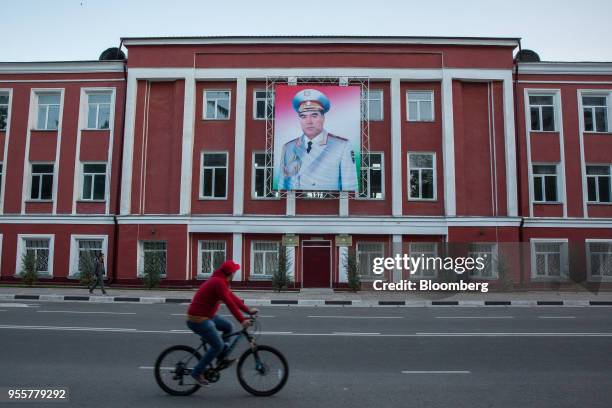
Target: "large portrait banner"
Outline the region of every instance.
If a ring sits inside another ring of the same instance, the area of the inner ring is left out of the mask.
[[[359,186],[361,133],[360,86],[306,85],[295,86],[279,85],[275,87],[274,155],[273,190],[334,191],[357,191]]]

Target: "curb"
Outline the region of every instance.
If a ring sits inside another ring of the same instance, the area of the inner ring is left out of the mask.
[[[391,300],[383,301],[343,300],[303,299],[296,300],[270,299],[245,299],[245,303],[254,306],[294,306],[317,307],[321,306],[340,307],[464,307],[531,307],[535,306],[542,307],[558,306],[571,307],[600,306],[612,306],[612,301],[584,300],[460,300],[434,300],[400,301]],[[26,300],[62,302],[121,303],[159,304],[187,304],[191,302],[190,298],[133,297],[127,296],[86,296],[64,295],[30,295],[0,294],[0,300]]]

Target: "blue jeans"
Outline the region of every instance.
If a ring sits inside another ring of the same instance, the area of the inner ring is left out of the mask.
[[[216,357],[224,350],[225,345],[219,332],[219,331],[226,335],[231,334],[233,327],[229,321],[220,316],[216,315],[211,319],[205,320],[200,323],[195,323],[187,320],[187,325],[192,331],[200,336],[203,340],[208,343],[208,349],[207,351],[199,362],[194,368],[191,374],[194,378],[200,375],[213,360]]]

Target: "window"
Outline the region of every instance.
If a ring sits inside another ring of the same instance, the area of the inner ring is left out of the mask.
[[[261,119],[261,120],[274,117],[274,92],[270,91],[270,92],[263,90],[255,90],[254,92],[253,115],[254,119]]]
[[[30,197],[33,200],[52,200],[53,188],[54,164],[32,164],[31,192]]]
[[[51,275],[50,243],[50,238],[41,238],[33,237],[31,238],[25,238],[23,243],[24,243],[25,255],[34,254],[36,261],[36,268],[39,275]],[[21,262],[18,262],[19,268],[21,266]]]
[[[88,115],[87,124],[88,129],[109,129],[111,98],[111,93],[107,92],[102,93],[88,93]]]
[[[84,264],[89,262],[93,265],[94,259],[96,259],[103,250],[104,240],[102,239],[77,239],[78,247],[78,261],[76,273],[79,274]],[[107,271],[107,265],[105,265],[105,276]]]
[[[554,104],[554,95],[529,95],[529,103],[531,119],[531,131],[555,131]]]
[[[408,153],[409,191],[409,199],[416,200],[434,200],[436,195],[435,186],[435,154],[431,153]]]
[[[279,242],[252,242],[251,265],[251,276],[254,278],[270,278],[275,270],[277,269],[278,262]]]
[[[363,278],[374,278],[379,276],[373,273],[373,266],[374,258],[381,257],[381,258],[385,256],[383,243],[369,242],[359,242],[356,249],[360,275]]]
[[[567,278],[567,242],[555,241],[540,241],[536,242],[532,242],[532,278],[537,279],[545,279],[562,280]]]
[[[611,192],[612,188],[611,179],[611,173],[610,166],[587,165],[586,168],[587,179],[588,201],[598,203],[608,203],[612,202],[612,196]]]
[[[587,246],[587,258],[589,277],[594,280],[612,280],[612,241],[595,241],[587,240],[586,244]]]
[[[359,197],[363,198],[378,199],[384,199],[383,190],[383,182],[384,178],[383,163],[383,153],[367,153],[362,155],[361,172],[361,188]]]
[[[0,93],[0,131],[2,131],[6,130],[7,126],[8,115],[9,97],[8,93]]]
[[[475,268],[469,272],[470,277],[481,279],[497,279],[497,245],[493,243],[470,243],[469,248],[468,256],[474,259],[482,258],[485,266],[481,271]]]
[[[591,132],[608,132],[607,113],[608,109],[607,104],[607,96],[583,96],[582,98],[584,119],[584,130]]]
[[[366,118],[371,121],[379,121],[383,120],[383,90],[370,90],[362,92],[362,98],[365,104],[366,110],[362,114],[362,120],[365,120]]]
[[[429,261],[429,265],[426,265],[426,258],[433,258],[437,257],[438,249],[437,243],[421,242],[423,243],[409,243],[409,254],[411,258],[417,258],[422,256],[424,259],[421,265],[411,276],[419,278],[436,277],[436,271],[435,267],[431,261]]]
[[[252,192],[253,198],[275,198],[279,197],[279,191],[272,191],[273,169],[273,159],[270,155],[270,162],[266,163],[266,153],[253,153],[253,190]]]
[[[106,169],[106,164],[91,164],[83,163],[83,181],[82,200],[105,200]]]
[[[204,119],[211,120],[224,120],[229,119],[230,107],[230,91],[220,90],[209,90],[204,92]]]
[[[207,199],[226,198],[227,184],[227,153],[202,153],[202,166],[200,198]]]
[[[434,121],[433,95],[433,91],[408,91],[407,93],[408,121]]]
[[[142,277],[147,268],[155,268],[160,270],[162,278],[166,276],[167,264],[167,245],[165,241],[141,241],[141,257],[140,259],[138,276]]]
[[[226,258],[226,243],[223,241],[199,241],[200,255],[200,266],[198,270],[198,276],[210,276],[215,269],[219,268]]]
[[[38,104],[37,127],[38,130],[57,130],[59,123],[60,101],[60,93],[43,93],[38,95]]]
[[[557,171],[557,165],[533,165],[534,202],[558,202]]]

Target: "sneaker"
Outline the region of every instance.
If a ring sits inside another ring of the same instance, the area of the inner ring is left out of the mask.
[[[225,358],[221,360],[218,359],[217,362],[217,367],[215,367],[219,370],[227,368],[231,366],[236,360],[236,358]]]
[[[197,383],[202,386],[209,386],[210,384],[208,380],[207,381],[203,374],[201,374],[196,377],[191,376],[196,382]]]

